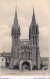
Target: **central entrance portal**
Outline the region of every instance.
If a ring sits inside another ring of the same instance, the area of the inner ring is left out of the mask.
[[[30,70],[30,63],[26,61],[25,60],[22,64],[22,70]]]

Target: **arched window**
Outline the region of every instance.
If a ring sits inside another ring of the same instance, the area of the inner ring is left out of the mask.
[[[27,46],[26,47],[27,49]]]
[[[22,50],[22,45],[21,48]]]
[[[28,47],[29,49],[29,46]]]
[[[34,35],[33,37],[33,46],[34,44]]]
[[[23,51],[22,50],[21,55],[23,55]]]
[[[36,41],[36,46],[37,44],[37,36],[35,37]]]
[[[22,47],[25,49],[25,46]]]
[[[34,35],[35,33],[35,27],[34,29]]]
[[[36,28],[36,35],[37,33],[37,26]]]

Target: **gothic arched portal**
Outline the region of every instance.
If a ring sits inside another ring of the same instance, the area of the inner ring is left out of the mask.
[[[22,64],[22,70],[30,70],[30,63],[26,61],[25,60]]]

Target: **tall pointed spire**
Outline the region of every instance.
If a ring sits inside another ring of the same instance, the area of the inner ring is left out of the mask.
[[[35,16],[34,9],[33,7],[33,15],[32,19],[35,20]]]
[[[14,23],[15,27],[18,27],[18,23],[17,14],[17,7],[15,8],[15,12]]]
[[[32,21],[34,23],[36,23],[35,17],[34,8],[33,9]]]

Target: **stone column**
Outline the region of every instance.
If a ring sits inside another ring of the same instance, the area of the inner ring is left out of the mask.
[[[32,63],[30,66],[30,70],[32,70]]]
[[[21,61],[19,65],[19,70],[21,71],[22,70]]]
[[[30,72],[32,69],[32,63],[33,62],[29,61],[30,67]]]

